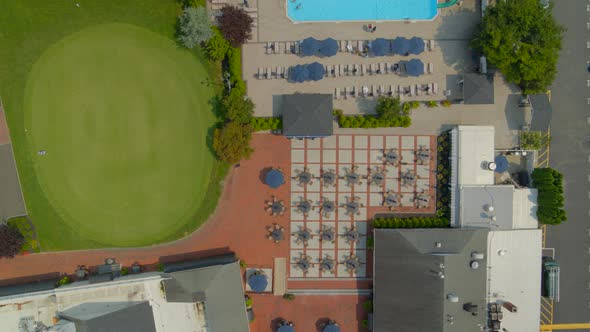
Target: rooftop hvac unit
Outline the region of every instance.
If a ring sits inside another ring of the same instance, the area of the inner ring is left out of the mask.
[[[509,311],[513,313],[516,313],[517,311],[517,306],[516,306],[510,302],[506,301],[504,302],[503,303],[503,307]]]
[[[450,293],[448,295],[447,293],[447,298],[450,302],[454,303],[458,303],[459,301],[459,297],[457,295]]]
[[[487,165],[488,170],[493,171],[495,170],[497,166],[495,162],[489,162]]]
[[[475,261],[471,261],[470,264],[471,269],[475,269],[474,270],[479,268],[479,262]]]
[[[473,313],[471,314],[477,315],[478,311],[478,305],[473,304],[470,302],[463,304],[463,309],[468,312]]]
[[[472,252],[471,254],[471,258],[475,260],[483,260],[484,258],[484,254],[479,252]]]

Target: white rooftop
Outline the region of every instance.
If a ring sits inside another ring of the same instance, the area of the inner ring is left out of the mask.
[[[513,313],[503,309],[503,316],[501,327],[508,331],[531,332],[539,331],[541,272],[542,257],[541,253],[542,243],[542,231],[537,229],[528,229],[526,230],[492,231],[488,233],[488,258],[489,302],[501,303],[505,301],[510,302],[517,307],[517,312]]]
[[[458,135],[457,139],[458,167],[458,185],[490,185],[494,184],[494,172],[487,168],[487,164],[494,161],[494,147],[495,149],[494,137],[495,131],[493,126],[457,126],[456,130]]]

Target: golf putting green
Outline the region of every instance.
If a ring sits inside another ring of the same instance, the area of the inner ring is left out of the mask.
[[[43,211],[34,211],[32,216],[42,241],[50,237],[51,243],[58,243],[59,227],[67,227],[82,237],[105,246],[124,247],[149,245],[168,240],[183,231],[188,232],[187,226],[205,200],[214,158],[207,145],[207,133],[215,120],[209,102],[213,94],[212,88],[201,83],[207,78],[207,69],[192,53],[177,46],[174,41],[145,29],[128,24],[112,23],[90,27],[70,35],[48,48],[36,62],[27,79],[24,104],[24,120],[27,142],[41,191],[63,221],[63,225],[51,224],[51,231],[43,224]]]

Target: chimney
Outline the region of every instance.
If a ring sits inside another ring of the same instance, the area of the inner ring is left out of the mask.
[[[503,303],[503,307],[509,311],[513,313],[516,313],[517,311],[517,306],[516,306],[510,302],[506,301],[504,302]]]

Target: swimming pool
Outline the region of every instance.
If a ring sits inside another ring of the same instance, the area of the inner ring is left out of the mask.
[[[287,14],[291,20],[297,22],[332,21],[358,21],[403,20],[430,20],[437,16],[437,0],[285,0],[287,4]]]

